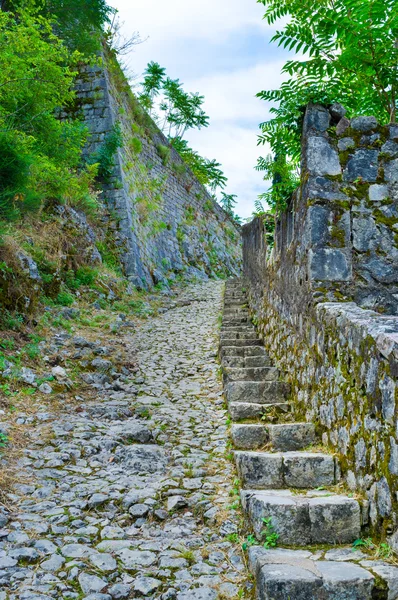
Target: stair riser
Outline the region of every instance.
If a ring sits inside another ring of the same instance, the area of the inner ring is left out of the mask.
[[[236,422],[252,419],[260,419],[265,415],[267,410],[272,410],[274,415],[279,413],[282,415],[288,413],[290,410],[290,404],[282,402],[281,403],[271,402],[267,404],[259,404],[238,402],[240,403],[229,403],[229,413],[232,420]]]
[[[239,368],[262,368],[271,366],[271,361],[268,357],[264,356],[255,356],[253,357],[224,357],[222,360],[222,364],[224,367]]]
[[[244,368],[234,368],[226,367],[224,370],[224,379],[226,383],[238,381],[260,382],[271,381],[278,381],[280,376],[279,371],[273,367]]]
[[[291,567],[285,571],[285,581],[281,580],[281,571],[283,565],[268,565],[263,567],[257,578],[257,600],[370,600],[378,596],[373,596],[374,581],[370,579],[358,580],[354,577],[351,581],[348,577],[343,583],[334,577],[331,581],[325,581],[306,570],[299,567]]]
[[[228,319],[224,319],[222,324],[222,328],[233,328],[242,324],[250,324],[250,320],[249,317],[245,316],[237,316],[232,318],[228,317]]]
[[[221,343],[225,343],[225,340],[235,340],[244,341],[248,340],[257,341],[256,333],[252,330],[248,331],[240,331],[236,332],[232,330],[233,331],[222,331],[220,335],[221,339]]]
[[[297,500],[293,497],[282,498],[270,495],[257,498],[243,491],[241,495],[243,508],[250,520],[257,538],[261,541],[263,536],[264,526],[264,519],[271,519],[272,525],[275,531],[279,536],[278,543],[282,545],[295,546],[303,546],[313,544],[340,544],[351,543],[361,537],[361,511],[357,500],[345,497],[310,498]]]
[[[237,324],[233,324],[230,326],[223,324],[222,325],[220,333],[222,338],[228,335],[234,336],[243,333],[248,333],[255,334],[255,331],[253,327],[250,323],[244,323],[240,322]]]
[[[231,430],[232,441],[237,449],[241,449],[254,450],[262,447],[266,444],[270,444],[273,449],[277,451],[287,452],[300,450],[316,442],[315,429],[312,424],[295,424],[273,425],[243,425],[233,424]]]
[[[246,357],[263,356],[267,356],[264,348],[260,346],[237,347],[233,346],[224,346],[221,350],[220,354],[222,358],[231,357],[240,357],[244,358]]]
[[[251,452],[235,451],[235,458],[239,476],[242,482],[242,487],[248,489],[282,489],[286,488],[313,489],[335,485],[337,483],[335,459],[330,455],[319,455],[307,453],[275,454],[269,454],[257,452]]]
[[[242,402],[246,403],[267,404],[274,402],[284,401],[286,398],[290,389],[288,385],[283,382],[276,381],[266,382],[251,382],[239,381],[228,383],[225,388],[225,393],[228,403],[237,403]]]
[[[263,347],[262,342],[258,339],[240,339],[227,338],[220,340],[220,347],[228,347],[232,346],[237,347],[241,347],[258,346]]]

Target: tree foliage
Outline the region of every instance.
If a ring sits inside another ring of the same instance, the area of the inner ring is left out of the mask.
[[[0,0],[0,5],[3,10],[15,13],[27,12],[31,15],[41,16],[52,24],[54,32],[70,50],[77,50],[86,56],[94,55],[100,48],[101,37],[105,24],[110,23],[110,17],[114,10],[110,8],[105,0]]]
[[[186,140],[177,137],[170,140],[171,145],[175,148],[182,158],[192,171],[200,183],[208,187],[210,191],[214,193],[219,188],[224,189],[228,180],[221,169],[221,165],[215,159],[211,160],[204,158],[191,148]]]
[[[287,61],[283,69],[289,78],[276,90],[259,92],[258,97],[276,104],[270,109],[274,117],[261,125],[260,143],[269,142],[274,150],[283,147],[287,154],[296,158],[300,151],[300,126],[303,109],[309,101],[327,104],[339,102],[345,106],[351,115],[374,114],[381,122],[396,121],[398,83],[398,0],[319,0],[315,3],[309,0],[257,0],[266,6],[265,18],[271,26],[283,19],[284,25],[272,38],[278,45],[295,52],[298,58]]]
[[[265,212],[262,210],[258,211],[258,206],[262,206],[262,202],[266,203],[270,209],[271,213],[277,214],[286,208],[288,200],[299,184],[299,180],[298,163],[292,160],[287,160],[284,153],[280,153],[274,156],[269,155],[265,158],[259,157],[256,170],[264,172],[264,180],[272,182],[272,186],[265,192],[259,195],[259,203],[256,208],[257,212]]]
[[[216,160],[203,157],[189,146],[184,137],[187,131],[191,129],[199,129],[209,127],[209,118],[203,109],[205,97],[197,93],[188,93],[184,91],[181,82],[177,79],[173,80],[167,76],[165,68],[161,67],[159,63],[149,62],[146,68],[139,95],[139,99],[142,105],[153,117],[170,142],[201,183],[207,187],[211,193],[215,194],[217,190],[224,189],[228,181],[221,168],[221,164]]]
[[[200,129],[209,125],[209,119],[203,109],[204,97],[198,93],[185,92],[179,79],[172,79],[166,76],[166,70],[155,62],[149,62],[146,68],[139,97],[142,104],[151,114],[154,109],[155,118],[162,131],[170,138],[182,138],[189,129]],[[155,101],[160,97],[160,102],[155,107]]]
[[[220,203],[221,205],[227,213],[236,223],[241,224],[241,219],[235,212],[235,206],[237,203],[237,195],[232,194],[228,194],[222,191]]]
[[[0,218],[15,217],[26,209],[55,201],[92,205],[91,185],[97,167],[82,168],[81,163],[81,152],[88,132],[80,121],[58,120],[56,111],[74,100],[73,82],[76,72],[75,64],[82,58],[79,53],[70,51],[53,32],[52,22],[37,14],[20,9],[17,14],[0,10]]]

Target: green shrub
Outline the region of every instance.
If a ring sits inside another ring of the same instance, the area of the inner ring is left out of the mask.
[[[57,304],[63,306],[70,306],[74,303],[75,297],[71,294],[70,293],[65,291],[60,291],[62,292],[59,292],[55,300],[55,304]]]
[[[130,143],[130,147],[133,153],[138,154],[142,152],[142,143],[140,139],[135,137],[131,139]]]
[[[119,123],[117,123],[113,126],[112,130],[107,133],[104,141],[97,153],[91,158],[91,163],[98,163],[98,175],[103,181],[108,182],[113,174],[113,170],[115,165],[115,156],[119,148],[123,147],[123,138],[121,128]]]
[[[159,156],[162,160],[163,165],[167,165],[170,159],[171,154],[171,150],[170,147],[161,144],[157,144],[156,147],[157,152]]]
[[[73,270],[69,270],[66,274],[65,278],[65,282],[67,286],[70,290],[77,290],[83,285],[87,286],[91,286],[95,282],[98,275],[98,271],[88,266],[83,266],[78,268],[75,273]]]

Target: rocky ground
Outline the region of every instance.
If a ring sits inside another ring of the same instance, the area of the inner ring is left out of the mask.
[[[58,394],[58,402],[50,402],[52,391],[42,388],[42,402],[17,418],[28,441],[14,473],[15,487],[6,494],[0,514],[0,600],[70,599],[105,600],[143,597],[152,599],[203,600],[250,597],[252,587],[239,543],[240,515],[236,500],[237,486],[234,468],[230,460],[227,425],[217,353],[223,286],[219,281],[191,284],[175,299],[169,300],[159,314],[136,328],[124,328],[114,348],[105,345],[97,328],[96,341],[68,332],[50,342],[57,345],[59,355],[65,354],[90,368],[84,376],[91,392],[84,395],[75,394],[72,402],[67,394]],[[39,383],[53,388],[63,383],[68,388],[68,369],[55,363],[52,381]]]

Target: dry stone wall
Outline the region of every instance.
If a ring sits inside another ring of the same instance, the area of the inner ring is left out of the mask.
[[[274,250],[267,248],[264,224],[260,218],[243,227],[244,276],[249,290],[251,310],[269,354],[291,385],[297,417],[315,422],[325,444],[338,454],[348,486],[364,497],[370,526],[391,536],[391,543],[398,547],[397,520],[398,460],[397,388],[398,366],[398,319],[397,315],[398,259],[397,249],[398,211],[398,130],[396,126],[380,127],[373,117],[362,117],[348,121],[341,106],[332,107],[309,106],[304,120],[302,184],[277,224]]]
[[[86,153],[91,159],[100,153],[117,127],[122,131],[123,143],[115,156],[113,171],[103,184],[103,199],[110,212],[110,219],[118,224],[110,233],[119,248],[125,273],[137,287],[147,287],[174,277],[179,272],[200,277],[233,275],[239,273],[241,266],[240,229],[199,183],[151,119],[140,107],[114,56],[105,49],[102,66],[88,68],[83,71],[77,85],[78,102],[75,110],[81,114],[90,130]]]

